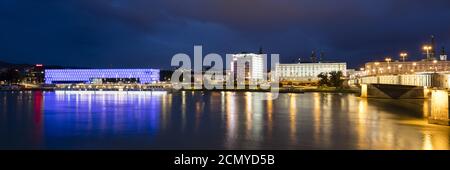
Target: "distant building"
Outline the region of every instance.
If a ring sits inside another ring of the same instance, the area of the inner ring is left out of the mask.
[[[198,84],[202,84],[206,83],[213,84],[222,84],[226,82],[227,80],[227,71],[225,70],[216,70],[208,68],[208,69],[203,70],[200,72],[194,72],[193,70],[189,69],[180,69],[176,70],[180,73],[181,73],[178,81],[180,82]],[[170,81],[172,74],[176,71],[171,71],[170,75],[165,75],[165,78],[166,77],[164,81]],[[185,76],[184,74],[187,74],[189,78],[188,80],[184,80]],[[201,75],[197,77],[196,76],[196,75]],[[163,71],[166,72],[168,71]]]
[[[232,56],[231,67],[231,74],[234,74],[234,80],[242,80],[246,82],[244,83],[248,83],[252,84],[262,82],[264,79],[264,59],[262,55],[260,54],[248,53],[244,53],[246,54],[235,54]],[[238,74],[241,73],[241,75]]]
[[[408,74],[428,72],[446,72],[450,71],[450,61],[442,60],[422,60],[420,61],[407,61],[403,62],[399,61],[389,62],[370,62],[365,64],[364,72],[365,76],[383,75],[400,74]],[[447,57],[441,57],[444,59]]]
[[[360,83],[360,78],[364,76],[365,76],[365,72],[364,69],[359,70],[351,69],[347,69],[347,74],[348,80],[347,84],[350,85],[356,85]]]
[[[319,80],[317,76],[321,73],[327,73],[335,71],[341,71],[345,77],[347,67],[346,63],[306,63],[284,64],[277,64],[276,67],[275,73],[272,73],[272,77],[277,76],[280,82],[297,82],[301,83],[316,82]]]
[[[130,84],[135,83],[144,84],[155,83],[159,81],[160,71],[159,69],[45,69],[45,84],[76,84],[80,83],[85,84],[110,84],[119,83]]]
[[[364,69],[360,70],[351,69],[347,69],[347,77],[350,79],[355,79],[365,76],[365,73]]]
[[[25,71],[24,82],[34,84],[40,84],[44,82],[44,66],[41,64],[36,64],[35,66],[28,68],[25,69]]]

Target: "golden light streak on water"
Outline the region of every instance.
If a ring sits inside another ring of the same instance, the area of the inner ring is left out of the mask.
[[[370,143],[369,144],[366,137],[367,133],[367,123],[369,123],[367,114],[368,110],[368,102],[367,98],[360,98],[358,104],[358,110],[357,119],[358,119],[356,123],[357,123],[356,128],[358,136],[358,142],[357,146],[361,149],[363,149],[367,147]]]
[[[297,129],[297,123],[296,125],[297,117],[297,107],[296,98],[296,94],[290,94],[289,114],[290,126],[290,134],[291,142],[293,143],[297,143],[297,135],[296,137]]]
[[[231,148],[235,145],[236,131],[237,130],[236,123],[236,119],[235,117],[238,111],[236,105],[235,100],[236,100],[235,96],[232,95],[235,94],[231,92],[227,92],[225,93],[226,97],[226,140],[225,144],[227,148]]]
[[[431,139],[432,138],[430,134],[426,134],[424,135],[423,150],[433,150],[433,145]]]
[[[313,112],[313,119],[314,137],[314,141],[316,141],[320,140],[321,136],[321,131],[320,127],[321,121],[320,123],[321,112],[320,108],[321,106],[320,101],[321,97],[319,93],[314,93],[313,96],[313,106],[314,104]]]

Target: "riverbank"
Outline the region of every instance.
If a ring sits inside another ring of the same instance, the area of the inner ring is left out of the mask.
[[[309,93],[313,92],[332,93],[353,93],[355,94],[360,93],[360,89],[356,88],[320,88],[314,87],[316,88],[280,88],[273,91],[277,91],[280,93]],[[222,92],[220,91],[240,92],[272,92],[272,90],[268,89],[211,89],[213,90],[207,89],[183,89],[179,91],[207,91],[211,92],[216,91]]]
[[[21,88],[19,89],[0,89],[0,91],[6,91],[4,92],[11,91],[55,91],[55,89],[53,88]]]
[[[272,90],[281,93],[309,93],[313,92],[332,93],[360,93],[360,88],[345,88],[323,87],[317,87],[312,86],[308,87],[283,87]],[[229,89],[187,89],[176,90],[172,88],[162,88],[158,89],[147,90],[131,89],[127,90],[123,89],[122,91],[156,91],[154,90],[163,91],[194,91],[215,92],[223,92],[221,91],[230,92],[272,92],[271,89]],[[0,89],[0,91],[53,91],[57,90],[78,91],[119,91],[121,90],[103,89],[60,89],[53,87],[35,87],[31,88],[4,88]]]
[[[360,89],[358,88],[332,88],[329,87],[325,88],[306,88],[305,87],[304,92],[319,92],[336,93],[360,93]]]

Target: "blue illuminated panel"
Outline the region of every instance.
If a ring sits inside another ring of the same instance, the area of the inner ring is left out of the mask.
[[[112,78],[135,78],[139,79],[141,84],[152,83],[156,83],[159,79],[159,75],[160,69],[45,69],[45,84],[53,84],[65,82],[70,83],[90,83],[91,79]]]

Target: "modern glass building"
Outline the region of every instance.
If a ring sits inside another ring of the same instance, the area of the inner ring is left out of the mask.
[[[159,79],[160,69],[45,69],[45,84],[73,84],[78,83],[93,84],[116,83],[138,83],[143,84],[156,83]]]
[[[246,54],[235,54],[232,56],[231,67],[231,71],[233,75],[234,73],[234,80],[241,79],[250,83],[255,83],[260,82],[264,80],[264,59],[262,55],[258,54],[248,53],[244,53]]]

